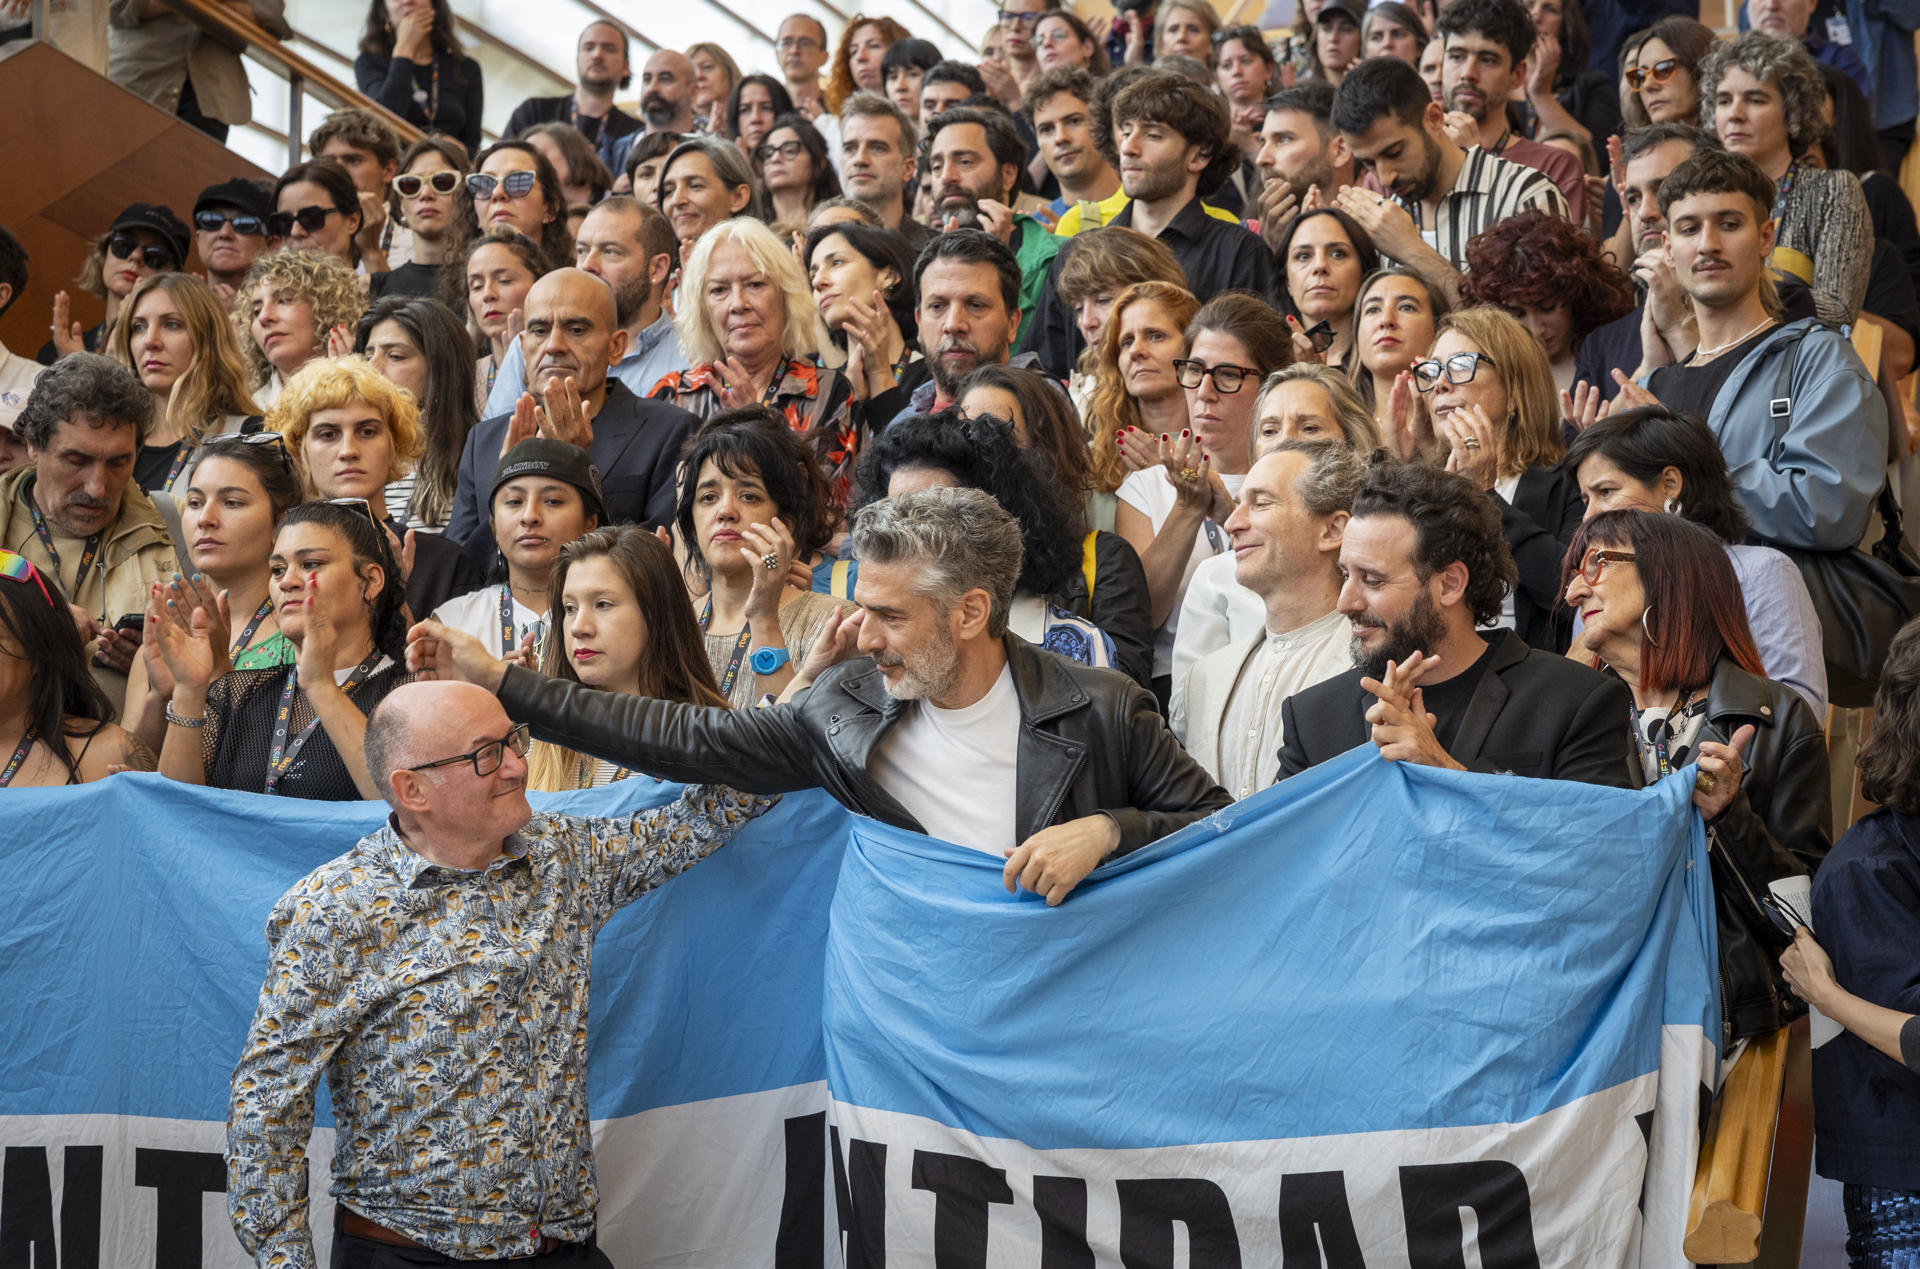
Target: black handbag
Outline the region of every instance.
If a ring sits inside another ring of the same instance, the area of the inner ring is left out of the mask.
[[[1890,487],[1883,485],[1876,502],[1884,533],[1869,553],[1856,547],[1839,550],[1821,550],[1764,542],[1790,557],[1800,571],[1821,624],[1830,703],[1847,708],[1870,707],[1884,661],[1895,634],[1920,611],[1920,567],[1903,542],[1901,512]],[[1804,333],[1796,342],[1776,385],[1769,411],[1777,425],[1776,442],[1792,421],[1792,379]]]

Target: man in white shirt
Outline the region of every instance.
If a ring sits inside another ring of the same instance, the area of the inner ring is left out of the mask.
[[[1282,738],[1281,704],[1290,694],[1351,669],[1350,629],[1336,607],[1340,589],[1339,552],[1352,501],[1365,475],[1364,463],[1339,441],[1282,441],[1250,469],[1225,528],[1231,540],[1236,581],[1259,596],[1266,608],[1266,626],[1257,637],[1220,648],[1194,663],[1171,727],[1196,760],[1239,800],[1275,783],[1276,758]]]

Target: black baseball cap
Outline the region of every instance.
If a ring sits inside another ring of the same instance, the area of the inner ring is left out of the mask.
[[[502,456],[496,468],[488,496],[489,506],[500,488],[512,480],[531,475],[547,476],[572,485],[580,491],[585,510],[596,517],[599,526],[605,527],[614,523],[606,502],[598,471],[586,451],[574,445],[544,437],[535,437],[520,442]]]
[[[1363,26],[1365,6],[1357,0],[1326,0],[1315,20],[1316,26],[1324,23],[1330,14],[1339,14],[1349,19],[1356,26]]]
[[[246,214],[264,218],[271,210],[267,191],[255,182],[243,179],[234,179],[210,186],[202,191],[193,208],[195,214],[210,208],[227,207]]]
[[[189,243],[187,226],[166,206],[137,203],[128,206],[117,216],[109,230],[109,234],[131,229],[146,229],[160,235],[172,250],[178,265],[184,266],[188,256]]]

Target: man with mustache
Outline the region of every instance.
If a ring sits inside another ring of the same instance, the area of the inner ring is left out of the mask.
[[[578,43],[576,61],[577,86],[572,93],[554,97],[529,97],[516,106],[509,119],[502,139],[516,139],[537,123],[558,122],[572,125],[582,133],[614,172],[622,169],[614,160],[615,141],[643,130],[642,122],[614,106],[614,92],[628,88],[632,77],[628,36],[624,29],[609,21],[596,20],[583,29]],[[691,69],[684,76],[690,93]]]
[[[721,780],[752,793],[819,787],[856,812],[981,851],[1004,863],[1002,882],[1010,892],[1021,885],[1057,905],[1098,863],[1158,839],[1229,803],[1228,797],[1174,740],[1148,693],[1120,674],[1089,668],[1040,650],[1007,630],[1022,551],[1019,526],[1012,516],[980,490],[941,487],[869,504],[854,517],[851,541],[861,563],[854,596],[861,609],[824,627],[820,644],[847,659],[822,670],[810,657],[787,704],[739,711],[590,691],[499,662],[479,641],[428,621],[410,631],[409,665],[434,677],[460,679],[496,691],[510,718],[531,724],[536,734],[669,780]]]
[[[539,434],[586,450],[600,473],[606,501],[615,522],[657,527],[672,521],[676,493],[675,466],[681,444],[698,423],[694,416],[668,403],[643,399],[609,370],[626,352],[630,333],[619,324],[614,289],[607,279],[574,267],[549,272],[535,283],[525,302],[525,328],[519,342],[529,372],[527,388],[508,413],[484,419],[469,433],[462,455],[456,499],[444,535],[486,566],[495,554],[484,500],[499,458],[517,442]]]
[[[690,59],[678,51],[663,49],[652,55],[643,68],[641,110],[648,131],[663,131],[686,134],[694,131],[694,119],[692,99],[694,72]]]
[[[961,381],[979,366],[988,364],[1037,365],[1034,354],[1010,355],[1021,324],[1020,298],[1023,279],[1018,260],[1005,243],[980,228],[953,229],[938,236],[916,261],[915,286],[919,343],[929,364],[931,378],[914,390],[897,419],[948,409],[955,403]]]
[[[1018,309],[1022,320],[1032,313],[1047,279],[1049,265],[1064,243],[1033,217],[1013,210],[1011,205],[1027,149],[1009,115],[993,109],[959,107],[936,116],[929,126],[929,164],[935,187],[937,229],[975,228],[987,231],[1013,250],[1022,276]]]
[[[1642,773],[1630,732],[1631,696],[1624,683],[1557,654],[1530,648],[1510,629],[1481,632],[1499,614],[1502,596],[1517,584],[1517,574],[1493,499],[1466,479],[1430,465],[1389,460],[1374,464],[1356,496],[1339,545],[1339,611],[1350,621],[1355,668],[1291,696],[1281,706],[1280,780],[1371,740],[1385,759],[1445,768],[1639,788]]]
[[[1332,202],[1366,230],[1382,254],[1413,270],[1457,304],[1467,241],[1507,217],[1532,207],[1566,217],[1567,199],[1545,174],[1478,149],[1463,152],[1444,131],[1442,111],[1416,69],[1396,57],[1366,58],[1349,71],[1336,93],[1331,111],[1332,126],[1343,134],[1359,176],[1373,175],[1384,195],[1355,184],[1340,191]]]
[[[127,671],[139,650],[150,585],[175,572],[176,564],[164,522],[145,493],[131,480],[135,460],[153,419],[152,397],[130,369],[103,355],[83,352],[67,356],[41,372],[12,428],[27,450],[29,462],[0,479],[0,546],[24,556],[58,587],[89,649],[91,671],[119,712],[125,697]],[[123,630],[118,624],[128,616],[137,619]]]

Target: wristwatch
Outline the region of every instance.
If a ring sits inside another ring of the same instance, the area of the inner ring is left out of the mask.
[[[772,674],[790,662],[790,652],[785,646],[777,648],[763,647],[755,650],[750,657],[750,663],[755,673],[760,675]]]

